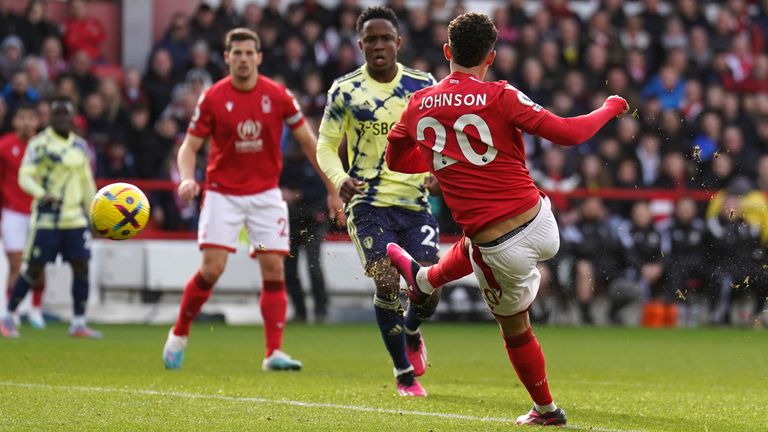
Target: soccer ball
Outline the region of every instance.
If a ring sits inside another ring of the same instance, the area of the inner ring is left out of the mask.
[[[130,238],[139,233],[147,224],[150,213],[150,204],[144,193],[136,186],[126,183],[113,183],[100,189],[93,199],[91,206],[91,215],[93,227],[100,236],[114,240],[122,240]]]

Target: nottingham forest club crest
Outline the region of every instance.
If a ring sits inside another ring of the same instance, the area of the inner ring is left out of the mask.
[[[258,152],[262,150],[263,146],[263,141],[260,137],[262,126],[260,122],[249,119],[239,122],[237,126],[237,132],[239,140],[235,141],[235,147],[236,151],[241,153],[254,152]]]

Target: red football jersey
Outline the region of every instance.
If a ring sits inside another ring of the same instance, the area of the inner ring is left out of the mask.
[[[1,193],[0,202],[3,207],[21,213],[30,214],[33,198],[20,188],[18,181],[18,171],[28,143],[22,140],[13,132],[0,137],[0,181]]]
[[[232,86],[231,77],[223,78],[202,94],[186,133],[199,137],[211,137],[211,144],[206,173],[206,188],[228,195],[250,195],[277,187],[282,167],[281,140],[284,122],[294,129],[303,124],[304,118],[294,97],[285,87],[260,74],[254,88],[249,91],[241,91]]]
[[[407,171],[430,170],[439,180],[444,200],[452,212],[454,219],[469,237],[483,228],[519,214],[535,206],[541,194],[531,178],[526,166],[524,145],[521,131],[535,133],[539,125],[549,113],[505,81],[484,82],[469,74],[454,72],[436,85],[416,92],[411,98],[399,121],[388,136],[390,148],[398,154],[392,158],[391,170]],[[418,143],[424,163],[409,161],[406,153],[416,151],[413,143]]]

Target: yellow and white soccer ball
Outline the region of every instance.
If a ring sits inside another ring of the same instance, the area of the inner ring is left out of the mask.
[[[91,206],[91,216],[93,227],[100,236],[114,240],[122,240],[130,238],[139,233],[147,224],[150,213],[150,204],[144,193],[136,186],[126,183],[113,183],[100,189],[93,199]]]

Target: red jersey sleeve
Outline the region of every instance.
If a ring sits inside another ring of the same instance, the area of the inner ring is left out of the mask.
[[[510,84],[506,84],[500,96],[500,105],[502,110],[502,114],[506,116],[506,120],[522,130],[530,134],[534,134],[541,123],[550,113],[540,105],[534,102],[523,93]]]
[[[209,136],[213,127],[213,116],[210,91],[210,89],[202,93],[196,107],[187,129],[187,133],[196,137],[205,138]]]
[[[409,174],[416,174],[429,172],[429,168],[426,163],[417,143],[409,137],[407,127],[407,118],[408,106],[402,113],[400,119],[390,131],[387,137],[388,143],[385,155],[387,166],[393,171]]]
[[[290,90],[282,88],[281,100],[283,107],[283,119],[290,129],[295,129],[302,125],[305,121],[298,102]]]

